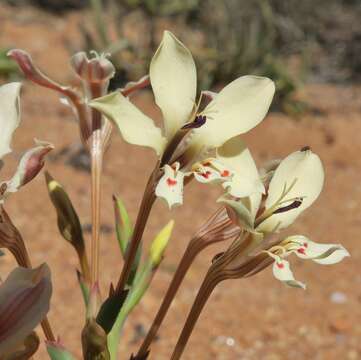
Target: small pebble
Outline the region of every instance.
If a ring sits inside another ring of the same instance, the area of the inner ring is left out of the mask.
[[[347,302],[347,297],[343,292],[339,292],[335,291],[337,292],[333,292],[330,297],[330,301],[336,304],[343,304]]]
[[[230,347],[233,347],[235,345],[235,341],[234,338],[225,336],[219,336],[216,338],[216,342],[223,345],[224,344]]]

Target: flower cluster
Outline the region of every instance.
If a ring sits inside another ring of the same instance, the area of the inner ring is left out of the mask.
[[[248,232],[252,239],[248,252],[259,246],[267,248],[264,252],[274,259],[273,272],[276,278],[292,286],[305,288],[303,283],[295,281],[288,262],[285,258],[293,253],[303,259],[311,259],[320,264],[335,264],[350,254],[342,245],[330,244],[318,244],[298,234],[276,242],[270,247],[267,240],[292,224],[300,214],[310,206],[318,197],[323,187],[324,181],[324,171],[320,158],[307,147],[298,151],[293,153],[267,171],[263,170],[262,178],[264,186],[264,192],[255,193],[248,197],[242,198],[235,198],[229,193],[218,200],[225,203],[233,220]],[[240,173],[246,171],[252,180],[262,179],[248,150],[246,152],[248,159],[238,163],[239,167],[235,171]]]
[[[158,128],[150,118],[143,113],[118,91],[92,101],[90,105],[100,111],[117,125],[124,139],[130,143],[153,148],[159,156],[164,173],[156,189],[156,195],[166,200],[170,206],[183,204],[183,178],[192,176],[200,182],[221,182],[228,186],[237,188],[243,196],[250,195],[259,184],[249,184],[245,187],[238,183],[231,170],[216,158],[210,156],[211,152],[217,149],[232,159],[232,154],[227,152],[228,147],[222,147],[226,142],[236,136],[247,132],[261,122],[269,109],[275,90],[274,83],[268,78],[253,76],[242,76],[225,86],[219,93],[201,92],[200,98],[196,102],[196,67],[190,51],[172,33],[165,31],[162,41],[151,62],[149,73],[155,100],[163,115],[164,129]],[[203,102],[208,100],[208,104],[202,108]]]
[[[88,260],[81,222],[65,189],[47,173],[46,178],[51,201],[56,209],[60,233],[74,248],[78,254],[81,271],[76,272],[88,312],[82,334],[83,358],[117,358],[117,349],[121,330],[129,314],[142,298],[162,260],[171,236],[174,222],[170,221],[155,238],[146,257],[142,257],[142,239],[153,204],[157,198],[163,199],[170,208],[183,204],[184,186],[193,179],[203,184],[218,184],[224,193],[218,200],[222,207],[198,230],[189,243],[147,336],[134,359],[146,359],[151,345],[185,275],[197,255],[211,244],[233,240],[227,249],[215,257],[199,290],[171,359],[179,359],[203,307],[215,286],[223,280],[252,276],[272,264],[275,278],[292,287],[305,288],[305,284],[295,279],[287,258],[292,255],[324,265],[335,264],[350,254],[341,244],[319,244],[302,235],[282,237],[281,231],[287,228],[308,208],[316,201],[324,186],[324,170],[320,158],[308,147],[292,153],[280,161],[274,161],[259,170],[241,135],[256,127],[266,116],[275,93],[275,84],[269,78],[249,75],[239,77],[218,92],[201,91],[197,99],[197,75],[195,63],[189,49],[171,33],[165,30],[161,43],[151,61],[148,76],[108,94],[109,83],[116,71],[106,54],[88,56],[81,51],[72,57],[71,64],[79,84],[77,88],[61,85],[44,75],[34,64],[30,56],[22,50],[13,50],[8,53],[19,65],[26,77],[38,85],[57,91],[73,109],[79,121],[80,137],[91,158],[91,194],[92,228],[90,263]],[[46,317],[52,289],[49,269],[45,264],[33,270],[23,239],[3,208],[5,198],[33,179],[43,167],[45,155],[54,148],[50,143],[36,141],[36,146],[24,154],[13,177],[0,183],[0,246],[11,251],[19,265],[28,269],[16,269],[0,287],[0,351],[12,354],[21,346],[26,348],[22,358],[30,358],[37,349],[39,341],[33,329],[41,322],[47,341],[49,355],[54,359],[72,357],[55,338]],[[102,303],[100,295],[100,238],[101,186],[102,164],[114,124],[118,129],[124,140],[131,144],[149,147],[156,152],[158,159],[147,183],[134,227],[121,199],[114,197],[116,231],[124,263],[117,283],[109,283],[109,296]],[[11,151],[10,145],[12,136],[20,121],[19,99],[20,83],[11,83],[0,87],[0,159]],[[156,105],[161,109],[164,127],[160,127],[130,101],[129,94],[151,84]],[[8,327],[10,318],[14,320],[14,324]],[[14,303],[20,304],[16,309]]]
[[[261,246],[266,246],[269,236],[276,233],[292,224],[296,218],[316,200],[322,190],[324,179],[324,172],[320,158],[307,147],[291,154],[279,163],[274,163],[272,168],[259,172],[249,150],[239,136],[255,127],[263,120],[270,106],[275,90],[274,83],[268,78],[252,76],[241,76],[226,86],[218,93],[202,91],[196,102],[196,68],[190,51],[172,33],[165,31],[162,41],[151,62],[149,74],[155,100],[163,115],[164,129],[158,128],[150,118],[141,111],[119,92],[115,92],[90,102],[90,106],[94,107],[116,124],[124,139],[130,143],[153,148],[160,158],[160,165],[162,173],[155,190],[156,196],[165,199],[170,207],[183,203],[184,178],[193,178],[202,183],[220,183],[225,190],[225,194],[218,200],[226,205],[233,220],[252,237],[252,243],[248,250]],[[293,252],[304,258],[310,258],[321,264],[338,262],[349,253],[340,245],[318,245],[304,238],[303,247],[298,247],[295,236],[292,241],[286,239],[264,251],[275,260],[273,269],[275,277],[291,285],[302,284],[294,281],[288,263],[284,258]]]

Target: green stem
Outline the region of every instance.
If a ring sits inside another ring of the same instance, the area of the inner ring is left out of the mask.
[[[150,346],[156,336],[161,325],[166,315],[183,280],[194,260],[199,253],[207,244],[202,242],[197,239],[190,242],[179,264],[172,280],[164,297],[161,305],[148,333],[141,346],[136,356],[140,358],[147,353]]]
[[[117,349],[119,344],[121,332],[125,322],[127,318],[130,313],[140,301],[148,288],[154,273],[156,269],[155,269],[150,261],[147,261],[142,268],[138,271],[134,280],[134,285],[131,290],[124,304],[119,313],[115,323],[111,331],[108,336],[108,347],[110,354],[111,360],[117,360]]]
[[[109,38],[107,32],[107,27],[103,17],[104,10],[103,7],[102,0],[91,0],[91,5],[93,13],[95,24],[96,29],[101,41],[102,41],[102,47],[104,48],[108,47],[110,43]]]

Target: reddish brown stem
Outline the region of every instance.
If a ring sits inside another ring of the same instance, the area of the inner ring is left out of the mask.
[[[205,305],[217,284],[223,280],[224,280],[224,276],[220,273],[218,274],[215,267],[211,267],[206,276],[199,290],[190,312],[187,319],[177,343],[174,350],[170,360],[178,360],[183,353],[186,345],[192,333],[196,323]]]
[[[240,232],[239,228],[233,225],[224,208],[220,208],[205,222],[194,237],[189,243],[179,264],[158,312],[148,333],[141,347],[138,352],[137,357],[142,358],[147,354],[150,345],[154,339],[184,278],[194,260],[203,249],[217,242],[229,240],[239,236]]]
[[[140,208],[135,225],[133,235],[126,252],[125,256],[124,265],[116,287],[116,292],[120,293],[124,290],[128,280],[130,274],[132,269],[132,265],[134,261],[136,256],[137,250],[141,241],[145,228],[147,222],[152,208],[156,198],[155,194],[154,189],[159,168],[157,164],[156,168],[151,175],[148,181],[143,197]]]
[[[139,350],[137,354],[137,358],[141,358],[145,356],[159,329],[177,292],[185,276],[197,255],[208,245],[200,241],[196,241],[199,239],[195,239],[190,242],[184,254],[165,295],[162,303],[154,320],[150,329]]]

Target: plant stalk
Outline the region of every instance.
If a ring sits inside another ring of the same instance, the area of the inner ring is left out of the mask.
[[[141,358],[145,356],[151,344],[154,340],[163,321],[181,284],[183,280],[194,260],[197,256],[207,245],[207,244],[197,238],[196,238],[191,241],[187,247],[179,264],[172,280],[164,297],[161,305],[151,326],[151,327],[138,352],[136,358]]]
[[[245,234],[243,238],[237,240],[230,246],[226,252],[212,263],[199,290],[190,312],[174,350],[170,360],[178,360],[183,353],[186,345],[191,335],[197,321],[206,303],[214,289],[220,282],[229,279],[239,278],[243,276],[242,268],[238,269],[232,269],[232,263],[241,255],[246,253],[250,243],[252,242],[251,237]]]
[[[91,284],[98,283],[99,279],[99,264],[100,242],[100,212],[101,190],[101,179],[103,155],[102,140],[102,136],[101,129],[94,130],[92,135],[90,152],[91,158],[91,201],[92,223],[91,259]]]
[[[125,256],[123,268],[118,281],[116,288],[116,292],[120,292],[124,290],[131,272],[133,263],[135,259],[138,247],[139,247],[145,228],[147,222],[152,208],[156,198],[154,189],[158,175],[159,169],[158,163],[156,167],[152,173],[150,177],[146,186],[136,221],[132,238],[129,243]]]
[[[164,297],[161,305],[149,331],[138,352],[136,358],[144,358],[149,351],[149,348],[157,333],[165,317],[176,294],[185,276],[194,260],[203,249],[215,243],[232,239],[240,235],[240,229],[233,225],[227,214],[226,210],[222,207],[215,212],[201,227],[189,243],[178,266],[170,285]]]
[[[217,284],[225,279],[221,272],[219,273],[216,267],[211,266],[199,290],[185,324],[183,328],[170,360],[178,360],[182,355],[184,351],[186,345],[192,333],[196,323],[205,305]]]

